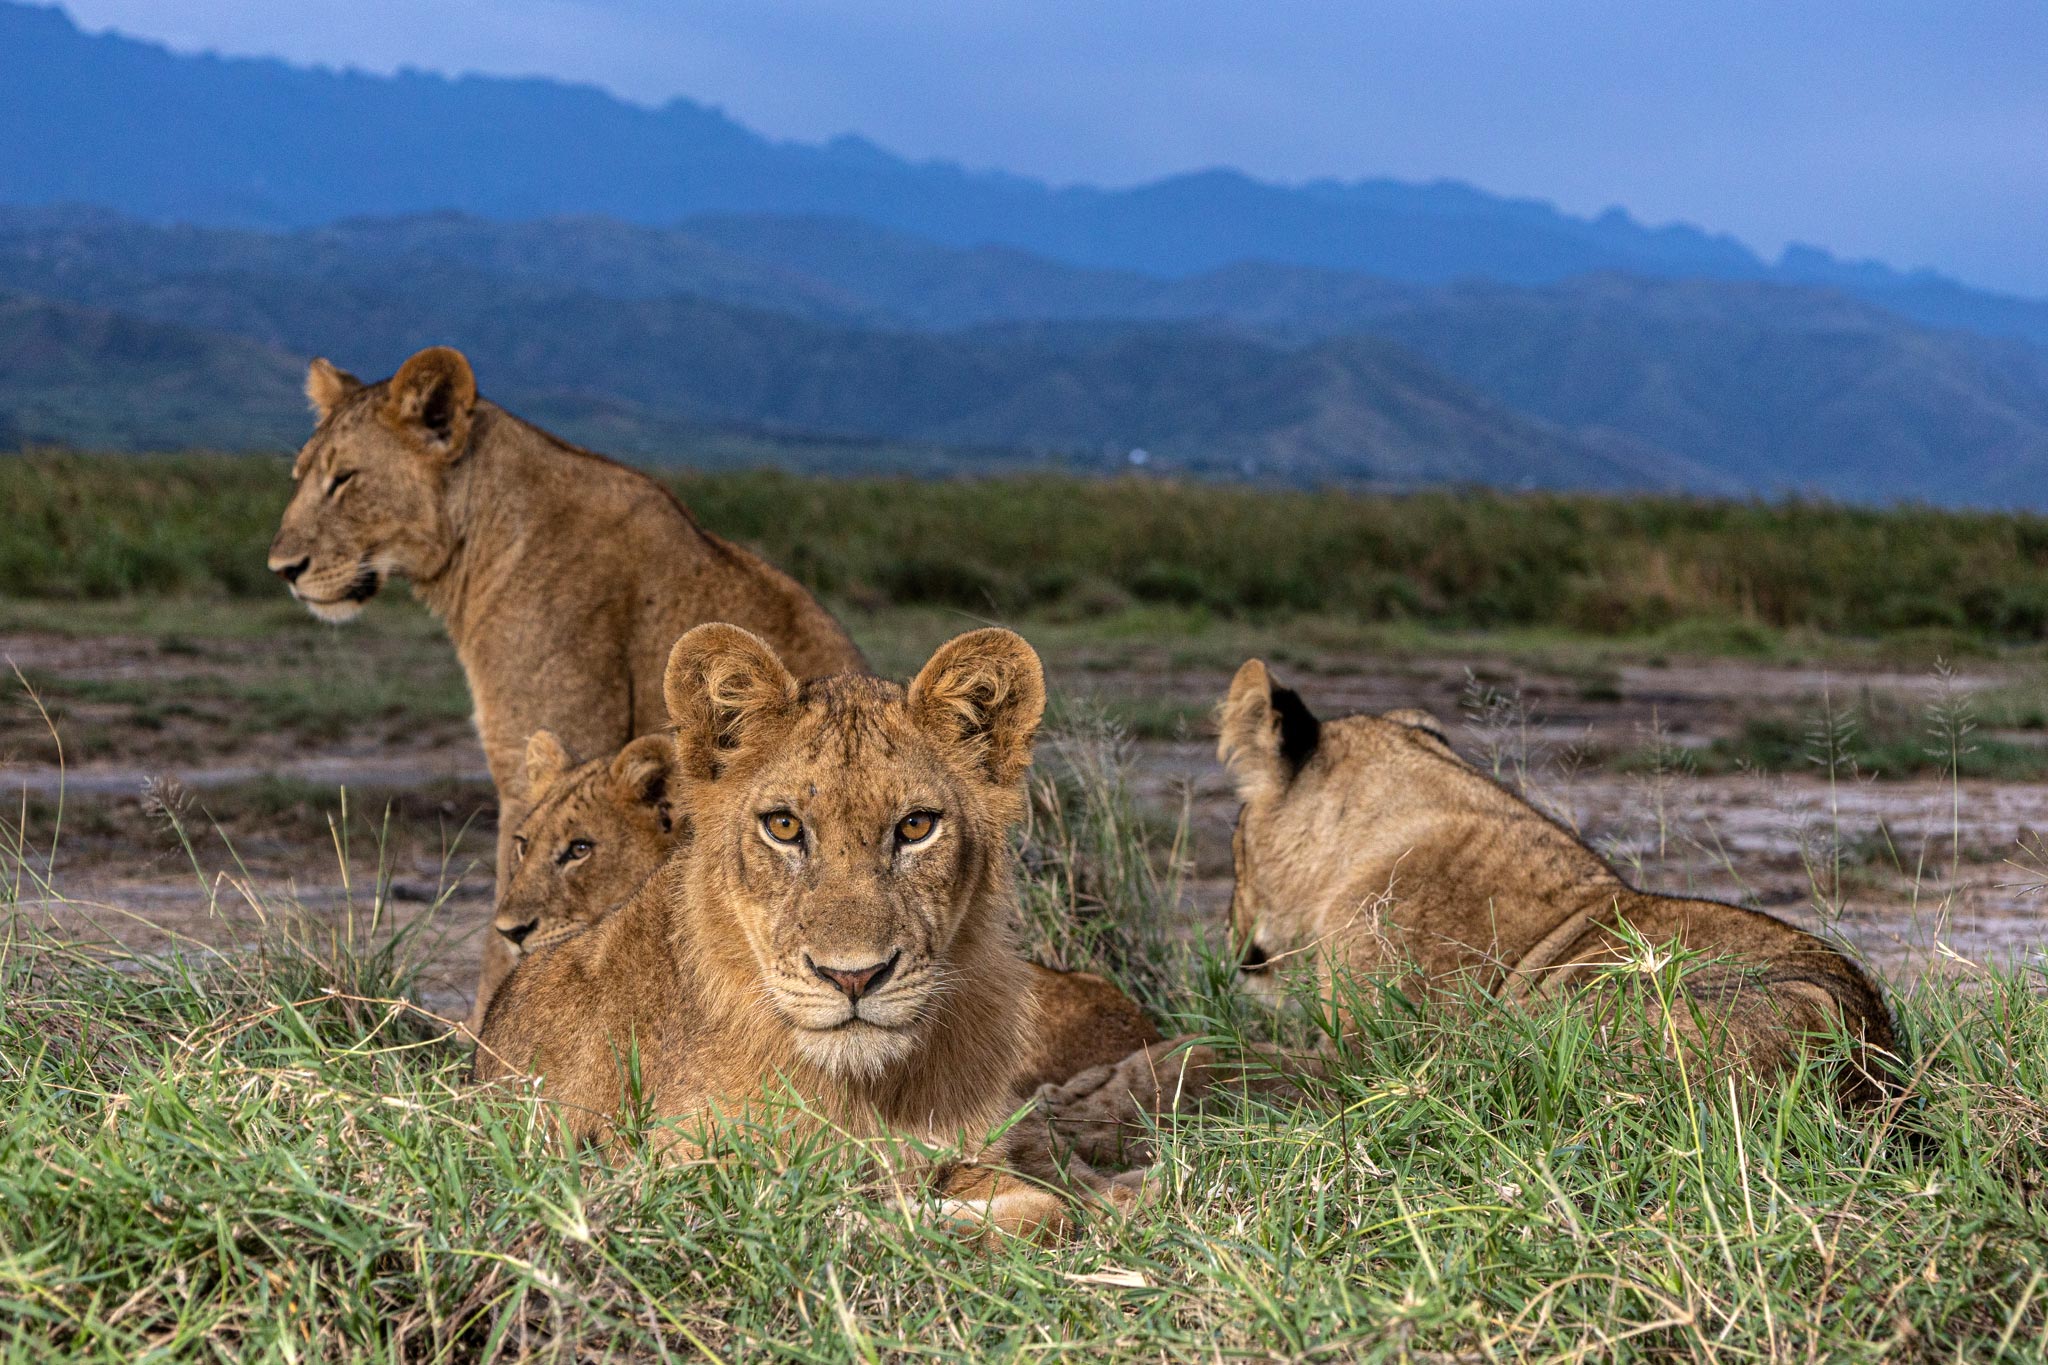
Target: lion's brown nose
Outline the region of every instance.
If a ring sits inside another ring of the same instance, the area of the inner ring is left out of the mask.
[[[900,950],[885,961],[859,968],[827,967],[805,957],[815,975],[831,984],[851,1001],[857,1001],[877,988],[890,974],[900,958]]]
[[[274,562],[271,566],[272,572],[289,584],[295,583],[310,564],[310,556],[303,556],[295,560],[283,563]]]

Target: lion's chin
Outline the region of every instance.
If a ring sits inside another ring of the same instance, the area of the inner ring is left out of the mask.
[[[915,1045],[909,1031],[878,1026],[856,1018],[830,1029],[794,1029],[797,1048],[806,1061],[829,1074],[850,1079],[873,1080],[910,1057]]]
[[[339,624],[352,620],[363,611],[364,600],[345,598],[323,601],[302,597],[301,601],[312,615],[323,622]]]
[[[360,613],[367,602],[377,595],[383,584],[384,573],[366,561],[360,565],[354,578],[342,593],[332,598],[318,598],[306,595],[295,587],[293,593],[317,619],[331,623],[341,623],[351,620]]]

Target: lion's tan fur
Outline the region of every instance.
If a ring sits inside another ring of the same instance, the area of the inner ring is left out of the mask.
[[[661,682],[669,648],[684,631],[704,621],[734,621],[760,634],[804,677],[861,667],[861,656],[838,625],[800,585],[750,552],[705,531],[669,492],[641,473],[561,441],[478,396],[473,372],[460,352],[438,347],[415,354],[390,380],[365,384],[319,360],[309,370],[307,388],[319,421],[293,467],[297,485],[270,551],[271,568],[290,577],[293,593],[326,620],[348,619],[393,575],[403,575],[449,631],[470,688],[478,731],[501,803],[497,869],[505,877],[513,833],[525,812],[524,750],[529,736],[544,727],[579,754],[608,753],[666,723]],[[490,935],[478,1007],[509,965]]]
[[[519,847],[513,872],[500,898],[493,926],[523,957],[545,951],[586,930],[631,898],[686,840],[689,826],[677,810],[673,743],[664,736],[643,736],[616,754],[580,763],[548,732],[542,730],[528,744],[528,777],[533,806],[516,835]],[[1139,1006],[1107,979],[1087,972],[1055,970],[1031,963],[1030,988],[1037,1023],[1011,1086],[1017,1098],[1158,1041],[1159,1034]]]
[[[514,834],[514,863],[499,896],[492,926],[518,956],[542,951],[589,927],[626,902],[648,880],[684,838],[687,827],[675,810],[674,742],[664,734],[641,736],[614,754],[579,763],[551,732],[542,730],[530,739],[526,766],[529,810]]]
[[[1020,1039],[1035,1029],[1029,974],[1012,935],[1018,909],[1008,834],[1023,812],[1022,782],[1045,695],[1037,658],[1020,638],[1001,630],[974,631],[942,648],[908,688],[856,674],[798,683],[759,639],[726,624],[695,628],[676,644],[665,687],[676,734],[677,809],[691,837],[621,909],[516,970],[489,1010],[477,1058],[481,1080],[535,1073],[576,1139],[603,1138],[627,1101],[629,1065],[648,1113],[680,1121],[756,1110],[782,1084],[805,1103],[801,1120],[855,1135],[905,1135],[981,1153],[992,1129],[1012,1111]],[[1054,1218],[1038,1191],[1005,1189],[975,1174],[951,1186],[1004,1226],[1032,1227]],[[887,963],[879,990],[855,997],[820,980],[865,962]],[[934,816],[930,835],[906,844],[903,821],[920,812]],[[771,819],[789,815],[802,825],[794,844],[770,835]]]
[[[1055,970],[1033,963],[1030,969],[1037,1028],[1020,1062],[1012,1090],[1020,1097],[1029,1096],[1044,1085],[1062,1083],[1079,1073],[1119,1059],[1161,1039],[1157,1028],[1137,1004],[1110,980],[1091,972]]]
[[[1881,1056],[1895,1046],[1889,1013],[1870,978],[1833,945],[1767,914],[1715,901],[1664,895],[1635,888],[1569,830],[1459,757],[1425,715],[1408,711],[1316,721],[1294,694],[1276,686],[1260,661],[1242,667],[1220,712],[1219,753],[1231,770],[1243,802],[1235,841],[1234,934],[1254,962],[1246,983],[1269,994],[1287,967],[1387,975],[1430,996],[1472,988],[1518,1000],[1586,991],[1592,1007],[1605,1009],[1611,994],[1598,989],[1620,967],[1654,967],[1646,950],[1675,946],[1698,957],[1678,970],[1686,1008],[1675,1010],[1668,1026],[1715,1061],[1764,1079],[1782,1073],[1821,1036],[1844,1033],[1855,1052],[1843,1086],[1852,1095],[1868,1094]]]
[[[1624,1006],[1622,983],[1660,965],[1676,976],[1675,1008],[1664,1014],[1652,992],[1634,992],[1654,1038],[1714,1067],[1769,1082],[1833,1036],[1849,1043],[1838,1091],[1850,1102],[1880,1097],[1896,1043],[1889,1011],[1872,979],[1831,944],[1767,914],[1709,900],[1662,895],[1635,888],[1567,829],[1459,757],[1426,713],[1408,710],[1319,721],[1255,659],[1242,667],[1219,711],[1219,750],[1243,800],[1234,841],[1233,935],[1244,964],[1239,980],[1254,993],[1278,1004],[1288,974],[1307,971],[1326,992],[1339,976],[1380,978],[1422,1000],[1444,1002],[1471,990],[1522,1001],[1564,996],[1608,1019]],[[1062,1141],[1099,1165],[1142,1154],[1147,1125],[1159,1113],[1199,1106],[1217,1092],[1289,1084],[1321,1071],[1325,1058],[1268,1054],[1240,1062],[1183,1039],[1152,1046],[1046,1093],[1041,1106]],[[1670,965],[1672,944],[1698,957]]]

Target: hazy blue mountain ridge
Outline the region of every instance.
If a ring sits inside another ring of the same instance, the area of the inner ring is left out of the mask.
[[[2048,470],[2048,363],[2032,346],[1922,328],[1836,292],[1769,284],[1589,276],[1537,288],[1475,283],[1431,288],[1312,268],[1249,263],[1178,280],[1071,267],[1006,249],[953,249],[843,220],[701,219],[671,230],[582,219],[507,225],[454,215],[348,222],[286,234],[146,225],[108,213],[0,211],[0,287],[257,344],[279,358],[320,354],[379,375],[419,346],[449,340],[472,352],[489,390],[517,408],[567,414],[571,432],[643,455],[704,426],[1102,455],[1140,446],[1187,467],[1306,483],[1324,479],[1823,492],[1847,498],[2039,502]],[[86,443],[118,419],[100,412],[67,429],[41,398],[30,434]],[[292,419],[248,422],[244,444],[290,443],[304,428]],[[187,444],[159,421],[135,429]],[[130,401],[109,385],[101,410]]]
[[[61,11],[0,1],[0,202],[0,288],[13,335],[0,344],[0,443],[290,445],[305,431],[294,375],[313,352],[379,375],[420,344],[454,342],[475,357],[487,392],[582,439],[652,457],[709,428],[817,440],[912,442],[1112,461],[1141,446],[1172,466],[1273,479],[1817,492],[1853,498],[2048,504],[2048,358],[2048,320],[2048,306],[1799,247],[1768,264],[1734,239],[1682,225],[1648,228],[1618,210],[1587,219],[1454,184],[1325,181],[1282,187],[1217,169],[1115,191],[907,161],[855,137],[815,146],[773,141],[686,99],[651,110],[559,81],[345,73],[269,61],[178,56],[148,42],[82,34]]]
[[[13,297],[71,325],[35,333],[36,356],[0,355],[0,408],[13,439],[147,448],[168,446],[289,447],[309,429],[296,389],[297,357],[321,352],[367,376],[382,376],[419,346],[454,340],[472,357],[486,391],[506,405],[621,453],[660,458],[687,432],[738,428],[793,437],[838,436],[996,448],[1117,463],[1134,446],[1175,467],[1287,482],[1354,481],[1403,486],[1452,481],[1534,486],[1736,491],[1728,478],[1640,444],[1586,440],[1503,408],[1387,342],[1336,340],[1306,350],[1200,324],[1010,324],[944,334],[830,324],[683,295],[625,300],[447,266],[418,265],[402,271],[327,278],[246,272],[191,272],[104,281],[77,267],[41,280],[78,291],[63,304]],[[209,421],[185,420],[191,403],[162,396],[171,389],[200,401],[212,385],[222,411]],[[128,340],[74,320],[120,319]],[[158,356],[161,373],[136,366]]]
[[[899,158],[855,136],[816,146],[768,140],[716,110],[680,98],[650,110],[589,87],[550,81],[402,73],[391,77],[295,67],[276,60],[184,56],[133,38],[85,35],[58,9],[0,1],[0,197],[18,203],[95,202],[153,219],[272,227],[317,225],[353,215],[397,215],[453,208],[507,221],[587,214],[643,224],[669,224],[699,213],[849,216],[950,246],[1006,245],[1083,266],[1178,277],[1253,259],[1350,271],[1427,284],[1475,277],[1532,285],[1592,272],[1826,283],[1923,321],[2048,342],[2048,305],[1969,290],[1934,277],[1842,263],[1807,249],[1770,265],[1734,239],[1682,224],[1648,228],[1617,209],[1588,219],[1451,183],[1419,185],[1377,180],[1274,186],[1226,169],[1194,172],[1127,189],[1052,187],[1030,178]]]

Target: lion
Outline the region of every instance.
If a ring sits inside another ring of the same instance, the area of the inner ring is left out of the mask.
[[[626,902],[687,839],[688,826],[675,806],[680,780],[673,741],[665,735],[642,736],[614,755],[579,763],[555,735],[543,729],[530,738],[525,766],[531,809],[514,835],[515,863],[494,917],[494,928],[517,958],[544,952],[583,931]],[[1083,971],[1059,971],[1032,963],[1029,968],[1036,1026],[1011,1089],[1020,1098],[1161,1039],[1159,1033],[1139,1006],[1106,978]]]
[[[410,357],[390,380],[366,384],[320,358],[311,362],[305,387],[318,421],[293,466],[296,486],[269,552],[269,566],[317,618],[348,621],[397,574],[447,627],[473,698],[475,723],[500,802],[496,871],[502,882],[510,870],[511,836],[527,806],[522,758],[528,735],[545,727],[581,753],[610,752],[664,724],[660,682],[670,646],[687,628],[710,619],[740,623],[759,633],[803,677],[863,668],[862,656],[839,625],[801,586],[757,556],[706,531],[668,490],[637,471],[564,442],[480,397],[470,363],[455,349],[435,346]],[[486,937],[475,1019],[511,963],[495,933]]]
[[[1565,827],[1460,757],[1428,713],[1411,709],[1320,720],[1257,659],[1241,666],[1218,713],[1219,752],[1242,802],[1233,838],[1232,933],[1243,987],[1270,1004],[1288,998],[1287,977],[1303,971],[1328,995],[1339,973],[1384,979],[1427,1003],[1477,990],[1516,1003],[1565,997],[1609,1020],[1621,1007],[1620,981],[1665,968],[1678,983],[1668,1015],[1648,1000],[1650,1021],[1667,1047],[1722,1071],[1767,1084],[1833,1038],[1848,1045],[1835,1089],[1846,1104],[1872,1103],[1890,1093],[1898,1043],[1884,996],[1865,971],[1829,943],[1768,914],[1711,900],[1639,890]],[[1115,1163],[1155,1114],[1196,1105],[1222,1085],[1279,1088],[1323,1070],[1322,1058],[1272,1054],[1237,1063],[1181,1039],[1074,1078],[1043,1102],[1051,1124],[1091,1162]]]
[[[514,863],[499,895],[492,926],[513,958],[541,952],[594,925],[638,891],[687,836],[674,804],[678,781],[673,740],[666,733],[642,736],[611,755],[579,763],[553,731],[539,730],[529,739],[524,768],[529,809],[513,836]]]
[[[1038,657],[1018,635],[995,628],[968,633],[941,647],[907,687],[852,673],[799,682],[763,640],[731,624],[699,625],[675,643],[664,688],[675,730],[674,817],[689,824],[689,840],[618,910],[518,967],[487,1011],[475,1067],[479,1081],[534,1075],[574,1141],[608,1141],[629,1098],[652,1119],[693,1121],[761,1112],[781,1086],[802,1102],[790,1125],[959,1146],[973,1157],[1001,1161],[1010,1148],[986,1140],[1013,1111],[1019,1040],[1034,1029],[1031,977],[1013,936],[1019,910],[1009,834],[1024,812],[1023,782],[1046,695]],[[1068,1205],[1058,1194],[975,1163],[942,1175],[948,1211],[1021,1233],[1064,1227]],[[1113,1203],[1130,1189],[1097,1182]],[[666,1152],[698,1150],[679,1139]]]

